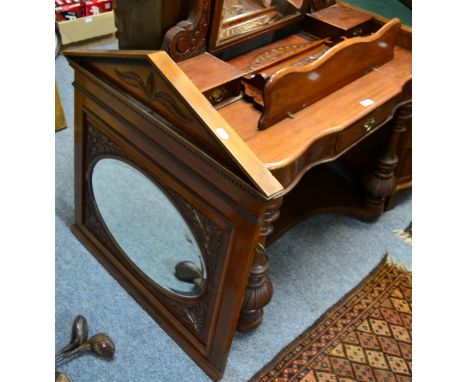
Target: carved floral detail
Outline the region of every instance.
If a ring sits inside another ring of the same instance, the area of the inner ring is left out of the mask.
[[[205,264],[207,268],[208,278],[212,278],[215,273],[216,260],[216,256],[219,252],[222,241],[223,229],[209,219],[193,206],[184,199],[180,199],[180,203],[178,205],[182,210],[183,214],[189,222],[195,236],[201,248],[202,253],[204,254]]]
[[[151,102],[160,103],[170,111],[174,115],[183,122],[190,122],[193,120],[184,113],[184,112],[168,94],[161,91],[157,91],[156,84],[154,76],[154,72],[150,72],[145,82],[140,75],[132,71],[122,72],[114,68],[117,77],[129,85],[137,88],[143,91],[146,96]]]
[[[229,19],[236,16],[242,15],[248,12],[254,11],[258,9],[255,5],[244,0],[224,0],[223,4],[222,15],[222,20]]]
[[[187,201],[170,190],[166,190],[179,208],[179,210],[186,220],[192,231],[202,252],[207,274],[207,284],[204,291],[211,290],[211,284],[215,275],[224,232],[222,228],[208,218],[200,211]],[[175,310],[188,327],[200,335],[203,333],[204,326],[208,308],[208,298],[194,304],[188,304],[182,305],[166,298],[165,302],[170,304],[173,310]]]
[[[94,158],[103,153],[110,154],[127,159],[128,158],[124,151],[114,142],[107,137],[106,135],[102,134],[99,130],[94,128],[88,121],[87,126],[87,139],[86,143],[87,165],[89,165]]]
[[[97,212],[96,208],[92,201],[91,173],[89,173],[91,164],[93,163],[95,159],[102,155],[111,155],[122,158],[127,159],[129,158],[120,147],[107,136],[94,127],[87,120],[86,137],[86,167],[88,174],[87,178],[88,188],[88,192],[85,193],[85,224],[103,243],[107,248],[113,251],[119,251],[118,247],[115,243],[102,220]]]
[[[300,61],[295,64],[297,66],[304,66],[309,64],[313,62],[325,54],[329,49],[327,48],[307,57]]]
[[[218,41],[223,41],[232,37],[247,33],[264,26],[270,25],[278,19],[278,17],[274,17],[266,15],[257,19],[238,25],[229,28],[223,29],[221,26],[218,37]]]
[[[150,72],[145,83],[142,78],[136,73],[132,71],[122,72],[116,69],[114,69],[119,79],[130,85],[141,89],[149,99],[153,100],[154,96],[154,72]]]
[[[193,304],[189,305],[181,303],[180,302],[164,298],[164,303],[170,308],[173,313],[177,315],[186,326],[200,336],[203,334],[204,327],[206,320],[207,313],[209,305],[208,303],[208,299],[205,299],[200,302]]]
[[[302,44],[297,44],[277,47],[269,50],[257,56],[247,69],[249,71],[254,70],[262,66],[266,63],[271,63],[280,59],[286,56],[288,56],[306,47],[311,44],[306,43]]]

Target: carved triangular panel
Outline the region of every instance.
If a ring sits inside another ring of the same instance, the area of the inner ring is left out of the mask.
[[[79,63],[92,72],[96,72],[124,90],[135,98],[155,111],[175,127],[183,125],[183,130],[179,128],[179,132],[187,134],[198,141],[202,146],[207,147],[216,155],[226,161],[231,161],[219,144],[203,127],[198,118],[197,114],[190,109],[186,103],[182,102],[164,77],[154,69],[145,56],[138,58],[104,57],[106,56],[96,57],[92,56],[78,59]]]
[[[283,191],[283,187],[230,125],[223,118],[187,76],[165,52],[135,51],[104,51],[89,50],[85,51],[71,51],[64,53],[75,69],[97,78],[116,90],[119,96],[130,97],[129,102],[136,100],[150,108],[146,111],[156,118],[164,118],[176,132],[197,146],[200,150],[213,157],[231,171],[239,175],[245,174],[255,187],[269,197],[275,196]]]

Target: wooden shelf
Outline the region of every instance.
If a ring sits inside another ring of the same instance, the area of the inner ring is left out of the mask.
[[[267,238],[267,246],[280,237],[290,228],[299,222],[310,216],[325,213],[343,213],[359,217],[365,219],[371,219],[370,214],[363,209],[362,205],[364,194],[358,178],[348,168],[332,162],[332,164],[326,164],[320,165],[310,170],[306,174],[291,192],[284,196],[280,216],[274,225],[274,230]]]

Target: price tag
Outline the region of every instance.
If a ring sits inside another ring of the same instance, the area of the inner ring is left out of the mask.
[[[216,133],[221,139],[225,140],[228,140],[230,136],[229,135],[223,128],[218,128],[216,129]]]
[[[372,99],[366,99],[362,101],[361,100],[360,104],[365,107],[372,105],[375,103]]]

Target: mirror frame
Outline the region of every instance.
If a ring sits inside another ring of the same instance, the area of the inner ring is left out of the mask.
[[[224,266],[226,258],[220,254],[226,254],[228,244],[232,239],[234,227],[227,219],[201,209],[194,200],[186,199],[174,186],[173,181],[160,175],[146,162],[136,161],[124,151],[122,147],[104,133],[104,123],[89,112],[86,115],[86,140],[93,143],[86,146],[85,161],[87,169],[85,175],[85,197],[84,224],[105,248],[102,252],[110,252],[112,265],[125,270],[126,278],[133,280],[137,284],[141,284],[167,308],[197,338],[202,341],[207,341],[212,328],[206,324],[210,322],[213,307],[219,293],[216,286],[219,282],[219,268]],[[206,272],[206,282],[200,294],[195,296],[183,296],[173,293],[159,285],[134,263],[119,244],[108,228],[100,212],[94,196],[92,184],[92,176],[94,167],[100,160],[109,158],[122,161],[132,166],[160,188],[180,213],[196,240],[201,252]],[[131,286],[125,282],[126,287]]]
[[[236,37],[231,38],[221,43],[218,43],[219,28],[222,21],[222,13],[224,2],[224,0],[215,1],[214,8],[212,11],[212,19],[208,44],[208,51],[215,54],[220,53],[228,49],[246,42],[273,32],[290,26],[299,22],[305,17],[299,8],[298,10],[298,14],[280,20],[266,27],[254,30]],[[305,5],[308,1],[304,0],[302,6],[302,10],[304,10]]]
[[[195,143],[182,132],[182,120],[168,121],[153,108],[134,98],[132,90],[121,83],[114,71],[131,71],[142,78],[147,78],[149,72],[156,83],[170,84],[171,66],[165,67],[163,62],[149,61],[118,53],[110,56],[87,51],[83,54],[68,57],[75,71],[75,191],[75,218],[71,230],[79,240],[110,274],[212,379],[219,380],[223,374],[236,327],[251,329],[261,323],[264,307],[271,297],[272,287],[268,274],[268,262],[264,254],[265,237],[272,229],[271,224],[279,216],[271,211],[283,201],[279,194],[269,199],[254,186]],[[153,178],[181,204],[195,237],[203,237],[201,249],[203,253],[208,276],[205,292],[196,298],[181,298],[152,287],[151,283],[131,266],[108,233],[93,201],[90,183],[91,167],[95,161],[106,157],[125,159]],[[201,130],[208,129],[203,120],[202,107],[183,108],[188,119]],[[165,96],[177,105],[185,105],[186,99],[177,87],[163,86],[161,90]],[[154,352],[160,347],[155,343]]]
[[[202,238],[194,230],[187,217],[187,211],[185,211],[180,200],[176,197],[174,193],[165,188],[153,177],[148,173],[127,159],[117,156],[109,155],[105,155],[97,158],[91,163],[89,168],[90,174],[89,189],[90,197],[95,209],[114,245],[125,258],[127,265],[130,266],[143,278],[155,289],[174,298],[180,298],[189,300],[193,300],[205,294],[208,283],[208,278],[214,275],[209,275],[206,263],[208,254],[204,253]],[[111,159],[125,164],[144,177],[156,187],[158,191],[162,193],[183,220],[187,228],[196,242],[201,258],[202,264],[199,264],[205,273],[203,277],[204,281],[199,293],[191,295],[175,292],[161,284],[151,277],[138,265],[121,245],[107,224],[106,220],[102,214],[96,199],[93,186],[94,178],[94,172],[97,165],[102,161]]]

